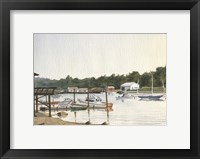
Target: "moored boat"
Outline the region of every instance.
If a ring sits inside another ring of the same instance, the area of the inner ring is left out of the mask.
[[[53,98],[58,98],[62,96],[60,94],[56,94],[51,97]]]
[[[123,94],[116,97],[117,100],[122,99],[130,99],[134,98],[134,96],[129,94]]]
[[[64,101],[62,101],[58,103],[58,107],[67,107],[72,103],[72,99],[68,98],[65,98]]]
[[[92,94],[88,96],[90,97],[88,98],[87,96],[85,100],[86,101],[90,100],[88,101],[90,102],[101,102],[102,100],[99,96]]]
[[[163,95],[155,95],[151,94],[153,95],[142,95],[137,97],[140,98],[142,100],[160,100],[161,97],[163,97]]]
[[[71,110],[72,111],[76,111],[85,110],[89,107],[85,104],[77,103],[75,103],[70,106]]]
[[[89,102],[89,107],[87,108],[92,109],[101,109],[112,108],[113,106],[113,104],[112,103],[108,103],[108,107],[105,102]],[[88,101],[84,101],[80,99],[77,99],[77,101],[81,104],[87,105],[88,107]]]
[[[152,74],[152,81],[151,94],[147,95],[140,95],[137,97],[141,99],[139,100],[160,100],[161,97],[163,97],[163,94],[159,94],[158,96],[158,94],[154,94],[153,87],[153,72]]]

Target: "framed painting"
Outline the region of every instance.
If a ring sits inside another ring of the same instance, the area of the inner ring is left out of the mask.
[[[0,46],[1,50],[0,57],[1,69],[0,73],[1,81],[0,111],[1,115],[0,144],[1,158],[84,158],[88,157],[95,158],[184,158],[200,158],[199,153],[200,145],[199,138],[199,101],[198,97],[199,91],[199,46],[199,1],[180,0],[172,1],[167,0],[161,1],[138,1],[132,0],[128,1],[112,0],[102,1],[38,0],[8,0],[0,2],[1,36]]]

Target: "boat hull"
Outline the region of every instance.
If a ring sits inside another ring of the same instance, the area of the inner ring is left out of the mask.
[[[89,107],[87,105],[83,104],[72,104],[74,105],[70,106],[72,112],[73,111],[85,110]]]
[[[145,95],[143,96],[138,96],[138,98],[143,99],[154,100],[158,100],[162,97],[164,96],[162,95]]]

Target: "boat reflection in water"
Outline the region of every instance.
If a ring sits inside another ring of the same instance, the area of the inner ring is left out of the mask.
[[[124,98],[123,101],[115,98],[119,96],[119,94],[112,95],[108,95],[108,107],[106,107],[106,98],[105,94],[93,94],[99,97],[102,101],[94,101],[89,102],[89,108],[88,105],[88,101],[86,101],[87,95],[85,94],[76,94],[76,99],[74,104],[74,98],[73,94],[65,94],[61,94],[63,95],[56,100],[60,101],[58,108],[64,108],[62,109],[58,109],[58,111],[64,111],[68,114],[66,117],[62,117],[62,120],[86,124],[97,124],[99,125],[103,123],[111,125],[151,125],[149,126],[156,125],[166,125],[166,101],[164,95],[154,94],[154,96],[150,96],[151,94],[138,94],[136,93],[131,95],[132,98]],[[51,113],[57,114],[57,109]],[[109,109],[107,112],[107,108]]]
[[[112,95],[108,95],[108,107],[109,109],[109,103],[113,103],[110,106],[112,106],[107,117],[107,112],[105,102],[106,104],[106,99],[105,94],[94,94],[100,97],[102,101],[94,102],[89,102],[89,108],[88,105],[88,101],[86,101],[87,94],[76,94],[76,103],[70,105],[70,109],[67,109],[68,116],[61,119],[68,121],[75,122],[75,113],[76,115],[76,123],[86,123],[90,120],[90,124],[101,124],[105,122],[109,121],[109,125],[166,125],[166,101],[163,95],[159,100],[154,100],[142,99],[138,96],[145,96],[145,94],[138,95],[133,93],[134,98],[125,98],[123,103],[122,100],[116,100],[116,97],[120,94]],[[73,99],[73,94],[63,94],[61,99],[61,101],[67,98]]]

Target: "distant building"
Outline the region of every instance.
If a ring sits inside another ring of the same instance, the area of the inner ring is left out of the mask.
[[[129,82],[122,84],[120,87],[120,88],[122,91],[133,90],[138,90],[139,88],[139,84],[134,82]]]
[[[78,88],[78,92],[88,92],[88,88]]]
[[[106,88],[107,92],[113,92],[115,89],[115,87],[113,86],[107,86]]]
[[[78,87],[68,87],[67,91],[70,92],[75,92],[73,91],[78,92]]]

